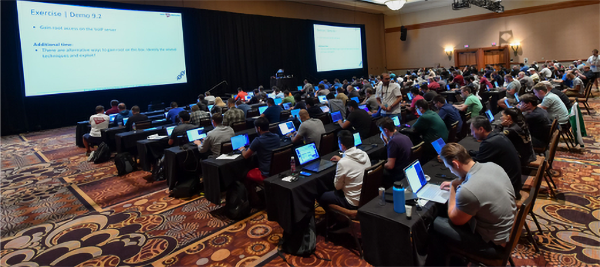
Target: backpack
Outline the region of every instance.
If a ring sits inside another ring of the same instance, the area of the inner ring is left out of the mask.
[[[310,214],[307,218],[303,219],[301,223],[297,223],[304,228],[296,230],[292,233],[284,232],[282,237],[279,243],[280,251],[286,253],[294,255],[303,257],[307,257],[311,255],[315,252],[316,246],[316,226],[315,222],[314,215]],[[278,250],[279,255],[285,259]]]
[[[178,183],[172,191],[169,196],[175,198],[189,198],[197,194],[201,191],[200,180],[198,176],[191,173],[187,173],[180,176],[180,179],[183,179],[183,181]]]
[[[126,152],[118,154],[115,157],[115,165],[117,169],[118,173],[118,177],[132,172],[137,170],[137,164],[133,157],[130,153]]]
[[[104,142],[103,142],[97,147],[99,148],[95,151],[93,156],[91,160],[92,161],[96,164],[102,163],[107,161],[109,160],[111,155],[111,151],[108,145]]]
[[[163,156],[156,160],[156,162],[153,167],[152,170],[152,177],[154,181],[160,181],[165,179],[164,174],[164,161],[165,157],[163,154]]]
[[[248,197],[248,193],[245,186],[241,182],[237,181],[231,185],[227,191],[226,196],[225,213],[227,217],[231,219],[236,220],[242,219],[246,217],[250,214],[251,209]]]

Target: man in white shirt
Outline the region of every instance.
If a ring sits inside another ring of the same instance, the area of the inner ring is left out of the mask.
[[[96,113],[90,117],[90,122],[91,128],[90,133],[84,134],[83,138],[83,142],[86,149],[86,156],[90,156],[91,150],[90,145],[98,145],[102,143],[101,130],[108,128],[110,120],[109,116],[104,114],[104,108],[102,105],[98,105],[95,109]]]
[[[552,71],[548,68],[546,64],[543,64],[543,69],[538,73],[541,75],[545,76],[547,80],[548,79],[551,78],[552,74]]]
[[[370,160],[367,153],[354,147],[354,139],[352,133],[347,130],[343,130],[338,133],[338,144],[341,151],[344,152],[341,158],[338,156],[332,156],[331,161],[337,162],[336,172],[334,180],[335,191],[326,192],[320,197],[318,201],[321,206],[325,208],[330,204],[334,204],[344,208],[354,210],[358,209],[365,169],[371,166]]]
[[[382,73],[382,83],[377,86],[376,97],[378,103],[381,110],[381,116],[396,116],[400,114],[401,110],[400,103],[402,99],[402,95],[399,84],[390,82],[390,75],[386,73]]]
[[[598,81],[600,78],[600,59],[598,53],[598,49],[595,49],[592,51],[593,55],[589,57],[585,64],[590,67],[591,71],[594,72],[595,76],[595,80],[594,84],[598,89]]]
[[[215,96],[213,96],[209,93],[211,92],[207,92],[205,93],[205,97],[204,99],[209,102],[208,103],[209,105],[213,105],[215,100]]]

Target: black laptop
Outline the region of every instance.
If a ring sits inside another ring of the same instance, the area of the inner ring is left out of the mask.
[[[320,159],[319,153],[314,143],[309,143],[309,144],[299,147],[295,149],[296,156],[302,169],[317,173],[336,165],[336,163],[328,160],[324,160]]]

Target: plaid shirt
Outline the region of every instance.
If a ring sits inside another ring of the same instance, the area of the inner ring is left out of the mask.
[[[204,119],[209,119],[210,121],[210,116],[208,112],[197,110],[199,111],[191,112],[190,115],[190,123],[195,125],[199,125],[201,120]]]
[[[224,113],[223,120],[223,125],[230,126],[234,123],[236,122],[245,121],[245,116],[243,110],[233,107],[228,110],[228,111]]]

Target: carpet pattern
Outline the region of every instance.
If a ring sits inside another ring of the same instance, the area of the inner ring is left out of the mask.
[[[230,220],[221,214],[223,205],[214,205],[201,196],[195,196],[189,199],[175,199],[167,196],[165,182],[147,182],[144,178],[151,173],[139,171],[119,177],[113,162],[94,164],[86,161],[84,150],[75,146],[74,127],[62,128],[1,138],[0,207],[0,265],[57,266],[242,266],[254,265],[289,266],[277,253],[277,244],[284,230],[275,222],[268,221],[266,211],[254,211],[248,218],[238,221]],[[544,233],[540,233],[530,217],[527,222],[541,250],[536,254],[532,244],[522,237],[512,256],[517,265],[530,266],[600,266],[600,114],[594,111],[600,109],[600,100],[590,100],[593,109],[591,116],[583,111],[588,137],[584,138],[586,148],[569,151],[561,147],[556,156],[554,168],[560,175],[553,178],[557,185],[558,199],[550,199],[541,193],[533,209]],[[322,235],[324,210],[317,208],[317,249],[314,255],[307,258],[285,255],[286,261],[296,266],[371,266],[358,257],[353,241],[348,235],[334,235],[327,242]]]

